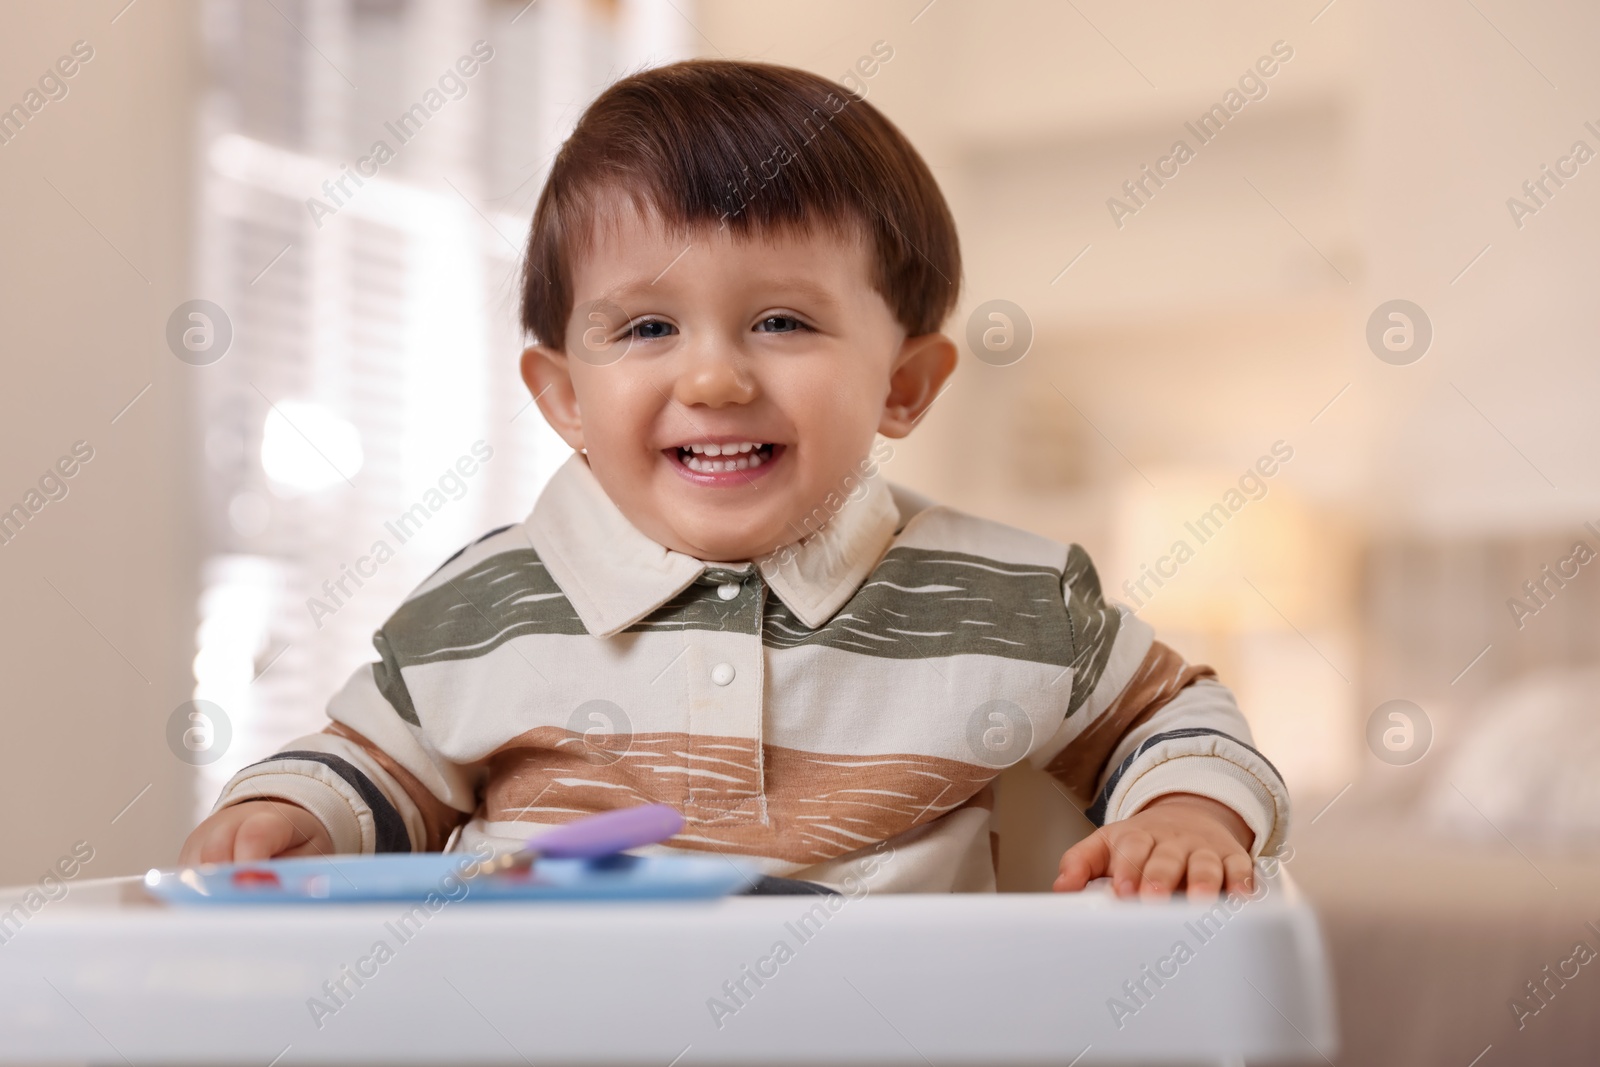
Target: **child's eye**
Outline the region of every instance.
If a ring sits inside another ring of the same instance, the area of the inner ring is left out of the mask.
[[[642,339],[657,339],[669,336],[676,332],[676,328],[670,323],[660,320],[646,320],[633,325],[630,331],[635,338]]]
[[[758,324],[757,330],[761,332],[786,333],[810,328],[795,317],[787,315],[773,315],[765,318]]]

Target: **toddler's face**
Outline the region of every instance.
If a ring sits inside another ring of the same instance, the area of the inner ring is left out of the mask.
[[[909,339],[870,282],[869,248],[860,238],[827,232],[739,237],[710,225],[682,234],[619,201],[598,226],[590,247],[574,257],[573,306],[563,353],[536,345],[523,355],[523,376],[551,424],[573,448],[585,450],[592,470],[610,497],[637,528],[667,547],[707,560],[734,561],[756,558],[809,533],[803,521],[830,496],[847,494],[877,432],[899,438],[911,430],[955,366],[955,346],[941,334]]]

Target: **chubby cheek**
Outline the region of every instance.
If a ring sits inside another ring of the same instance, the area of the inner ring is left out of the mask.
[[[881,415],[882,401],[875,382],[846,380],[835,393],[816,397],[809,415],[800,427],[806,479],[813,493],[832,491],[870,449]]]
[[[657,457],[645,446],[649,438],[621,418],[603,418],[595,421],[585,420],[583,443],[589,466],[609,497],[630,516],[647,515],[660,509],[656,501],[661,488],[651,464]]]
[[[592,463],[598,461],[607,465],[640,468],[650,457],[649,441],[653,440],[654,421],[661,407],[661,394],[649,388],[648,383],[631,380],[613,380],[607,373],[612,367],[592,368],[584,378],[575,377],[574,384],[583,421],[584,445]]]

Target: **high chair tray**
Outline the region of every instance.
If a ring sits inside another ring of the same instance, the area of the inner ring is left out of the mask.
[[[1225,905],[1123,902],[1105,894],[737,896],[695,901],[346,903],[335,906],[180,907],[153,902],[137,878],[70,883],[70,892],[0,928],[0,1064],[237,1065],[284,1067],[325,1064],[695,1067],[699,1065],[893,1064],[920,1067],[1129,1064],[1324,1063],[1336,1056],[1327,967],[1314,915],[1282,876],[1262,898],[1229,913]]]

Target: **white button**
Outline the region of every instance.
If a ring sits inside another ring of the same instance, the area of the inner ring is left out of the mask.
[[[736,671],[730,663],[719,663],[712,667],[710,674],[712,681],[719,686],[726,686],[734,680]]]
[[[717,595],[724,600],[731,600],[735,598],[739,595],[741,588],[739,584],[734,582],[730,582],[717,586]]]

